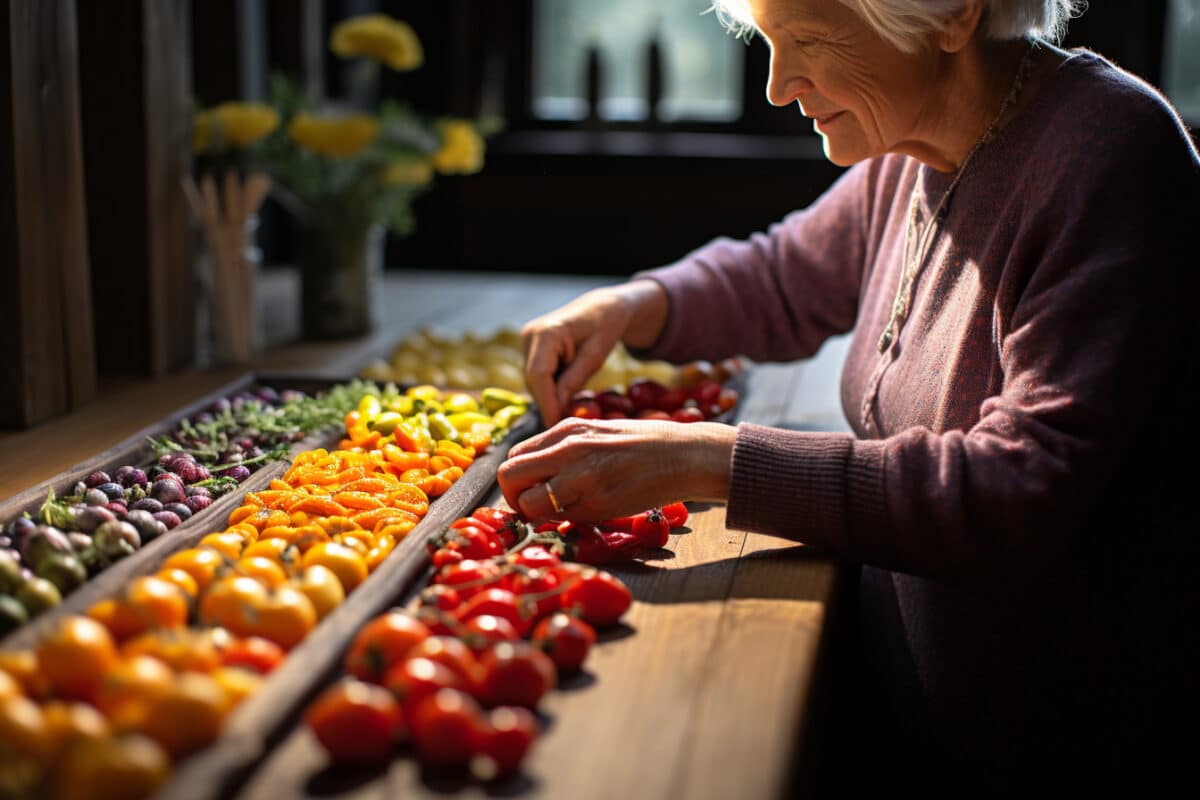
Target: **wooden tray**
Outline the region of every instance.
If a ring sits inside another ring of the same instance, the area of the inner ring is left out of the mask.
[[[429,536],[477,507],[494,487],[496,471],[511,446],[539,429],[537,415],[528,412],[512,428],[507,438],[479,457],[444,495],[434,501],[425,517],[397,546],[388,558],[293,650],[260,691],[251,696],[230,716],[217,743],[177,764],[168,783],[156,795],[157,800],[202,800],[228,796],[266,755],[270,747],[289,730],[308,701],[321,689],[327,676],[339,667],[344,653],[363,624],[393,605],[397,598],[428,568],[429,560],[424,544]]]
[[[114,595],[130,578],[154,572],[172,553],[192,546],[211,531],[222,529],[230,511],[236,508],[245,492],[263,489],[286,470],[287,462],[278,462],[259,469],[232,491],[214,501],[210,506],[90,579],[63,599],[60,605],[35,617],[0,641],[0,650],[24,649],[33,646],[56,621],[67,615],[83,613],[95,602]],[[57,495],[69,494],[76,483],[95,470],[110,471],[124,464],[145,465],[153,462],[155,456],[146,439],[170,432],[181,420],[194,416],[207,409],[216,400],[256,386],[266,386],[277,390],[292,389],[313,393],[326,390],[344,381],[259,373],[248,373],[131,436],[104,452],[73,467],[37,486],[24,491],[0,504],[0,523],[4,524],[26,512],[35,515],[52,487]],[[341,433],[334,431],[308,437],[292,444],[291,453],[338,441]]]

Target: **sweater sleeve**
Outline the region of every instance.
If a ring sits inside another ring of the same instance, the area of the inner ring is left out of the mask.
[[[1199,174],[1195,152],[1163,113],[1128,130],[1090,142],[1085,157],[1061,158],[1061,174],[1039,204],[1027,213],[1008,261],[1020,277],[1006,276],[997,296],[997,355],[1002,376],[1000,391],[982,402],[977,423],[965,430],[908,429],[882,440],[858,441],[849,436],[781,431],[741,424],[734,451],[727,525],[788,535],[865,563],[960,585],[979,580],[1018,580],[1044,577],[1087,542],[1087,523],[1108,502],[1118,470],[1154,470],[1158,464],[1132,465],[1147,429],[1176,422],[1153,419],[1166,391],[1181,391],[1170,382],[1194,374],[1187,320],[1197,287],[1194,266],[1178,259],[1197,217]],[[1055,180],[1043,172],[1029,180]]]
[[[866,162],[847,171],[811,205],[743,242],[720,237],[672,265],[636,274],[635,278],[651,278],[663,286],[669,298],[669,316],[658,341],[641,354],[677,362],[700,358],[714,360],[740,354],[761,361],[783,361],[812,356],[828,337],[849,331],[854,325],[866,254],[871,179],[877,168]]]

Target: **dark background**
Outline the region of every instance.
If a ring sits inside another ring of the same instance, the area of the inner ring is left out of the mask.
[[[747,48],[742,118],[733,124],[546,123],[532,118],[529,101],[532,1],[458,0],[418,3],[395,0],[325,0],[321,14],[319,40],[326,42],[329,25],[351,14],[377,10],[410,22],[425,45],[427,62],[419,71],[387,77],[380,94],[404,98],[421,111],[471,116],[485,110],[500,113],[507,129],[489,142],[486,168],[480,175],[438,179],[435,188],[417,201],[418,230],[405,240],[388,239],[389,268],[417,267],[627,275],[638,269],[671,261],[718,235],[745,236],[813,200],[841,171],[823,159],[817,137],[795,108],[775,109],[763,99],[768,53],[757,38]],[[1092,48],[1158,86],[1161,75],[1166,0],[1105,0],[1072,22],[1064,46]],[[217,42],[246,27],[233,2],[194,2],[193,46],[195,91],[206,105],[236,95],[245,72]],[[279,70],[304,77],[296,40],[295,3],[267,1],[259,33],[241,53],[244,63],[259,62],[258,72]],[[268,211],[263,238],[269,264],[289,259],[287,221]],[[322,48],[319,79],[330,97],[342,92],[337,59]]]

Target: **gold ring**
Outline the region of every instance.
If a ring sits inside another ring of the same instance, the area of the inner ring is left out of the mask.
[[[544,484],[550,501],[555,513],[559,514],[563,513],[564,509],[560,504],[548,480]]]

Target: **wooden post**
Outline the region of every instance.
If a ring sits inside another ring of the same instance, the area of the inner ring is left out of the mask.
[[[0,266],[4,289],[0,293],[0,426],[28,426],[63,413],[86,402],[96,394],[96,380],[80,130],[77,36],[74,0],[3,0],[0,4]]]
[[[181,181],[191,172],[190,127],[191,79],[190,56],[190,0],[118,0],[79,3],[80,58],[89,224],[97,320],[97,356],[102,375],[157,375],[194,363],[195,296],[192,233]]]

